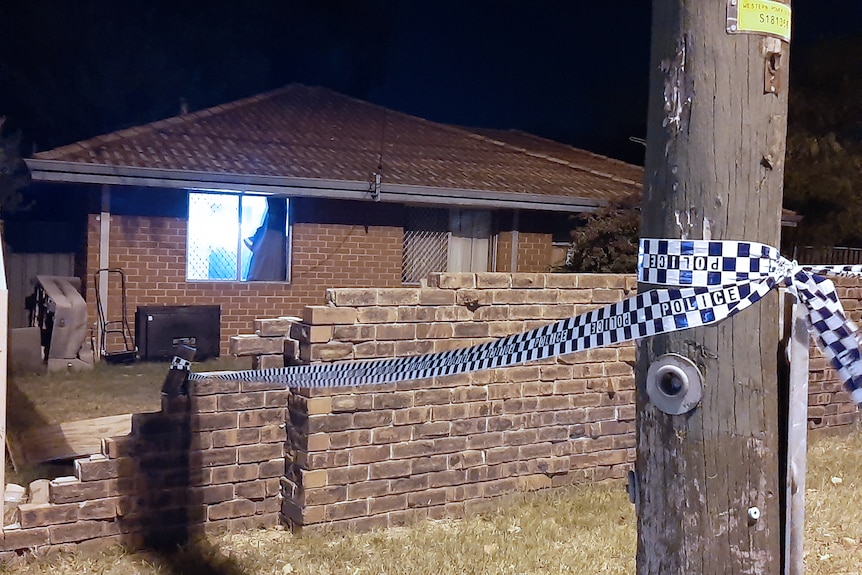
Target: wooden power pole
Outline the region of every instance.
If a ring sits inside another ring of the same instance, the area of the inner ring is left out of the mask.
[[[779,574],[781,541],[778,416],[779,309],[776,291],[759,303],[716,326],[677,332],[641,341],[638,347],[636,498],[638,517],[637,573],[641,575],[748,574]],[[778,38],[774,30],[789,30],[789,4],[759,0],[653,0],[650,95],[641,233],[644,238],[748,240],[779,246],[786,125],[789,42]],[[660,355],[675,353],[692,360],[704,378],[702,402],[689,413],[669,416],[650,402],[644,387],[648,368]],[[765,17],[767,30],[757,29]]]

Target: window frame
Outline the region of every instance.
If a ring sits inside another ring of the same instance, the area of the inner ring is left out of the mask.
[[[287,196],[230,190],[189,189],[187,203],[188,210],[187,215],[184,281],[192,283],[208,282],[252,284],[257,283],[272,283],[287,284],[291,283],[292,245],[293,234],[292,225],[291,198]],[[235,249],[237,264],[233,278],[190,278],[190,265],[189,261],[191,240],[191,204],[193,195],[226,196],[235,197],[237,201],[236,212],[237,235]],[[243,201],[245,197],[265,198],[278,198],[285,201],[286,215],[286,223],[284,232],[285,250],[285,278],[281,280],[254,280],[242,279],[244,265],[242,255],[244,247],[243,243],[244,237],[248,233],[243,233],[242,225],[243,209]]]

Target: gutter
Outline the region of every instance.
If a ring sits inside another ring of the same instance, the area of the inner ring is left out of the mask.
[[[26,160],[33,182],[74,183],[218,191],[222,190],[239,191],[269,195],[373,201],[373,182],[364,181],[235,174],[217,174],[206,172],[103,165],[30,158]],[[385,182],[380,184],[378,200],[393,203],[438,204],[459,207],[526,209],[559,212],[592,212],[608,203],[604,201],[580,197],[492,191],[484,190],[391,184]]]

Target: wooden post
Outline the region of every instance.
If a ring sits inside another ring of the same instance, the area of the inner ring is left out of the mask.
[[[637,574],[646,575],[753,573],[769,575],[780,573],[780,522],[777,375],[779,357],[778,292],[718,326],[683,331],[641,341],[638,347],[637,384],[637,457],[635,466],[638,521]],[[752,240],[779,246],[786,122],[788,43],[773,37],[729,31],[728,10],[738,0],[653,0],[650,95],[641,233],[644,238]],[[667,415],[649,402],[644,388],[648,366],[664,353],[678,353],[695,362],[703,376],[703,399],[699,406],[685,415]]]
[[[8,353],[7,349],[8,343],[8,293],[5,266],[2,250],[0,248],[0,453],[2,453],[0,471],[0,534],[2,534],[4,525],[5,481],[5,469],[7,434],[7,373]]]
[[[110,268],[110,234],[111,212],[110,206],[111,194],[111,186],[103,183],[101,191],[101,212],[99,217],[100,225],[99,268],[104,269]],[[108,274],[99,274],[99,285],[93,287],[99,291],[101,309],[97,312],[104,318],[108,318],[109,281]],[[99,344],[99,349],[94,351],[94,361],[101,361],[101,355],[102,329],[101,322],[98,322],[96,340]]]

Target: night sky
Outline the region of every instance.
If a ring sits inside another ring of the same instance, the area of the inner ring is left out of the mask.
[[[184,2],[171,1],[91,0],[60,2],[53,0],[5,0],[0,6],[0,112],[23,137],[23,155],[177,114],[182,97],[193,111],[295,82],[325,86],[369,101],[435,121],[479,127],[520,129],[633,162],[643,162],[643,148],[628,138],[645,136],[650,20],[650,3],[645,0],[624,0],[613,4],[572,0],[521,1],[503,0],[283,0]],[[821,38],[862,31],[862,3],[857,0],[799,0],[794,3],[794,37],[791,59]]]

